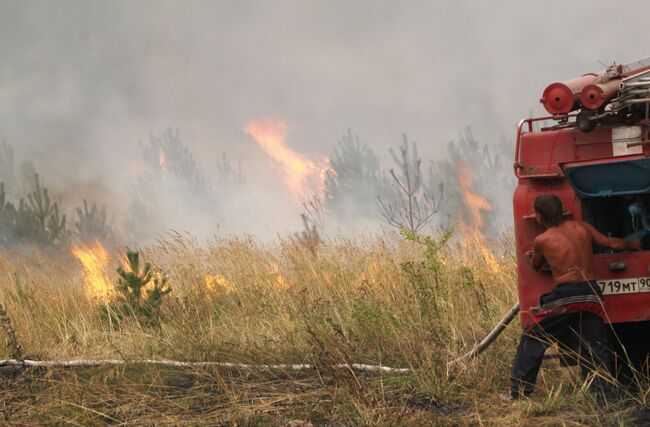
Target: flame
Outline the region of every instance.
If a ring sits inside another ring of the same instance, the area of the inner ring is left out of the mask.
[[[219,274],[213,274],[205,276],[204,281],[206,288],[212,293],[227,293],[234,292],[236,289],[228,279],[223,276]]]
[[[111,270],[111,258],[109,254],[98,240],[92,244],[81,246],[73,246],[70,248],[71,254],[79,260],[83,266],[84,284],[86,294],[89,298],[103,302],[108,302],[111,298],[113,294],[113,287],[109,279],[109,273]]]
[[[481,210],[492,211],[493,209],[492,205],[483,197],[473,192],[471,188],[471,174],[468,165],[463,160],[459,160],[458,166],[460,171],[459,178],[459,183],[463,194],[463,198],[465,206],[469,215],[469,219],[472,227],[479,230],[483,227],[484,223]]]
[[[299,202],[315,195],[322,198],[324,196],[326,171],[329,166],[328,158],[312,159],[308,158],[290,149],[285,143],[287,128],[286,122],[279,120],[262,119],[257,121],[252,121],[245,126],[244,131],[253,137],[259,145],[273,161],[282,175],[285,183],[295,200]]]
[[[381,264],[379,259],[375,258],[374,258],[367,262],[367,269],[369,269],[371,274],[375,277],[377,277],[382,274],[384,270],[382,265]]]
[[[364,270],[361,273],[360,278],[361,280],[357,287],[363,287],[380,285],[382,281],[382,277],[384,274],[384,266],[382,266],[381,261],[378,257],[369,257],[366,262]]]
[[[466,217],[461,216],[459,222],[459,231],[467,247],[477,249],[484,259],[486,264],[491,271],[495,272],[500,269],[498,260],[488,248],[481,230],[484,224],[483,215],[483,211],[492,211],[493,207],[487,200],[478,194],[472,191],[471,185],[472,179],[470,170],[465,161],[461,160],[458,162],[459,176],[459,182],[463,196],[463,200],[465,208]]]
[[[280,269],[278,265],[272,262],[271,267],[271,282],[276,288],[281,289],[289,289],[291,286],[290,282],[280,273]]]
[[[165,170],[166,168],[166,156],[165,152],[161,147],[159,150],[159,164],[162,170]]]

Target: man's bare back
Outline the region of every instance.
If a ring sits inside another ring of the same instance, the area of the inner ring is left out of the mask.
[[[551,270],[555,284],[578,281],[587,281],[596,279],[593,250],[593,245],[617,249],[639,249],[640,241],[636,240],[628,242],[617,238],[610,238],[597,231],[594,227],[587,223],[581,221],[567,220],[557,226],[549,228],[534,240],[533,251],[531,262],[536,271],[540,269],[547,263]]]

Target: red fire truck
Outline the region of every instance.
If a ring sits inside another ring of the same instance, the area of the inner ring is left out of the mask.
[[[650,351],[650,76],[650,57],[628,64],[611,66],[599,73],[591,73],[566,82],[549,84],[540,100],[550,116],[524,119],[519,124],[517,132],[514,171],[519,183],[513,196],[521,322],[524,326],[532,323],[531,308],[538,306],[540,296],[554,288],[550,274],[532,270],[527,253],[532,250],[533,239],[542,231],[536,223],[532,204],[537,195],[553,193],[561,197],[566,217],[587,221],[605,235],[629,239],[638,237],[642,238],[642,251],[618,252],[603,248],[595,248],[598,282],[605,296],[606,313],[613,330],[610,343],[621,359],[630,360],[639,367],[644,364]]]

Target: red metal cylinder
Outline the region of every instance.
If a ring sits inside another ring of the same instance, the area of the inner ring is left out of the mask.
[[[582,105],[586,108],[592,110],[598,109],[617,95],[619,90],[620,79],[613,79],[605,83],[596,83],[585,86],[582,90],[579,98]]]
[[[560,114],[565,114],[575,109],[579,106],[579,95],[585,86],[594,84],[597,77],[596,74],[590,73],[574,79],[563,82],[558,82],[550,84],[544,91],[540,101],[548,112],[553,115]]]

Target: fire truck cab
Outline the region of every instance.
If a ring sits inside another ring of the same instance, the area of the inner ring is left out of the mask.
[[[594,247],[598,282],[604,294],[606,314],[611,327],[610,347],[616,353],[619,366],[646,368],[650,349],[650,237],[650,58],[623,65],[613,65],[599,74],[588,74],[569,81],[548,85],[541,100],[550,116],[524,119],[519,123],[516,140],[514,171],[518,181],[513,201],[521,324],[526,327],[532,323],[531,308],[539,306],[540,295],[551,291],[554,286],[550,274],[533,270],[528,256],[536,236],[542,232],[535,219],[533,203],[538,194],[555,194],[562,200],[566,217],[586,221],[607,236],[629,239],[642,238],[642,251],[619,251]]]

